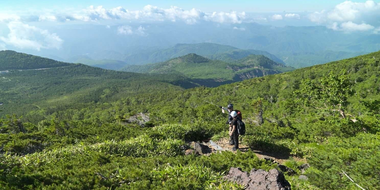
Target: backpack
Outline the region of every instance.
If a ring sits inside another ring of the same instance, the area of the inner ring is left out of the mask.
[[[240,119],[238,119],[237,122],[237,131],[239,135],[245,135],[245,123]]]
[[[233,110],[237,112],[238,116],[239,119],[242,120],[242,115],[241,111],[237,110]]]

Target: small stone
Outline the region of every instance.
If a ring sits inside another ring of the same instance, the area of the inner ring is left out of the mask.
[[[201,144],[197,142],[195,142],[194,147],[195,152],[201,155],[209,153],[213,152],[212,151],[208,146]]]
[[[307,181],[308,179],[309,178],[305,175],[300,175],[299,178],[301,180]]]
[[[194,154],[194,150],[190,149],[189,149],[185,151],[185,155],[190,155]]]
[[[307,164],[302,164],[302,165],[298,167],[301,171],[302,174],[304,174],[307,169],[310,168],[310,165],[306,163]]]

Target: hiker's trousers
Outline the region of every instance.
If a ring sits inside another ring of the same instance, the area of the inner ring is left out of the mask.
[[[232,139],[234,144],[234,146],[237,150],[239,147],[239,135],[236,129],[231,136]]]

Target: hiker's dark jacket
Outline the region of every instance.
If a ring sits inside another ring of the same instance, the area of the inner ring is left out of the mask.
[[[233,122],[233,117],[229,114],[232,112],[228,112],[228,119],[226,123],[227,124],[231,124],[232,120]]]

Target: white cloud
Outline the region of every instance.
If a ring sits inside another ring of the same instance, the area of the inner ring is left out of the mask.
[[[125,25],[123,26],[118,27],[118,31],[117,29],[118,34],[123,35],[133,35],[133,34],[141,36],[145,36],[147,35],[145,31],[147,30],[144,27],[140,26],[136,29],[132,29],[134,28],[128,25]]]
[[[377,3],[372,0],[368,0],[365,2],[360,2],[346,1],[335,6],[332,10],[326,11],[316,12],[309,15],[309,19],[313,22],[325,25],[329,28],[336,30],[340,30],[348,32],[357,31],[368,31],[375,30],[375,28],[380,27],[380,3]]]
[[[327,21],[326,18],[327,20],[326,16],[326,12],[327,11],[323,10],[319,12],[315,12],[311,14],[308,16],[310,21],[317,23],[323,23]]]
[[[345,22],[350,21],[354,21],[367,14],[367,13],[380,11],[380,3],[375,3],[374,1],[370,0],[363,3],[358,3],[350,1],[346,1],[342,3],[337,5],[334,9],[327,14],[328,19],[332,20],[333,21]]]
[[[374,30],[374,34],[380,34],[380,27],[379,27]]]
[[[0,15],[0,22],[3,20],[9,20],[14,21],[17,19],[23,21],[57,21],[61,22],[76,21],[81,21],[88,22],[92,21],[113,20],[140,21],[169,21],[173,22],[182,21],[188,24],[194,24],[201,21],[205,21],[223,23],[241,23],[245,18],[245,12],[204,12],[195,8],[187,10],[174,6],[166,9],[151,5],[147,5],[140,10],[131,11],[121,7],[112,8],[108,9],[102,6],[91,6],[83,10],[74,12],[70,11],[63,12],[57,11],[52,11],[48,14],[44,13],[39,15],[37,14],[14,18],[11,19],[9,15]]]
[[[363,23],[361,24],[357,24],[350,21],[348,22],[342,23],[341,25],[341,29],[344,31],[366,31],[373,30],[375,27],[368,24]]]
[[[289,18],[296,19],[300,19],[300,15],[298,14],[289,13],[284,15],[286,16],[284,17]]]
[[[251,19],[254,21],[263,22],[266,22],[268,19],[267,18],[262,16],[259,16]]]
[[[53,15],[40,15],[38,19],[40,21],[57,21],[57,17]]]
[[[245,12],[239,13],[234,12],[228,13],[222,12],[216,13],[218,12],[214,12],[210,15],[211,14],[205,14],[204,20],[209,21],[211,21],[221,23],[226,23],[224,22],[231,23],[241,23],[242,21],[245,17]]]
[[[333,30],[340,30],[340,29],[337,22],[335,22],[331,24],[326,27],[329,28]]]
[[[145,27],[139,26],[137,30],[135,32],[137,35],[144,36],[146,35],[145,30],[147,29],[143,28]]]
[[[246,29],[242,27],[233,27],[234,31],[235,30],[245,31]]]
[[[282,20],[283,18],[283,16],[278,14],[276,14],[272,16],[272,20]]]
[[[375,27],[371,25],[363,23],[361,24],[357,24],[350,21],[348,22],[346,22],[339,24],[337,22],[331,23],[333,24],[326,26],[329,28],[333,30],[349,32],[362,31],[367,31],[375,29]]]
[[[20,19],[21,18],[17,15],[13,14],[0,13],[0,22],[8,22],[19,21]]]
[[[5,44],[14,46],[18,48],[25,49],[34,49],[40,51],[40,49],[59,49],[64,41],[55,33],[50,33],[49,31],[45,30],[19,22],[12,22],[8,24],[10,32],[7,37],[0,37],[0,40],[4,42]]]
[[[118,27],[118,34],[130,35],[133,34],[132,27],[130,26],[125,25],[127,26],[122,26]]]

